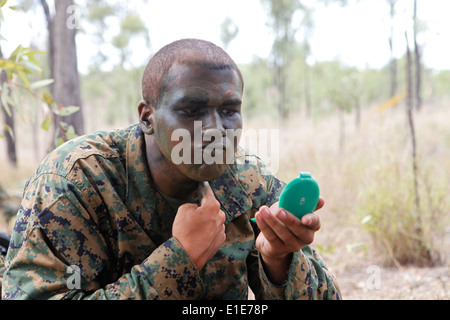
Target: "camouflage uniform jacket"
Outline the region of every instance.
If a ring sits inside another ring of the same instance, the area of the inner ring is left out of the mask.
[[[255,234],[249,220],[261,205],[275,203],[283,184],[272,175],[262,175],[263,165],[258,158],[238,150],[234,164],[229,166],[222,176],[210,184],[226,216],[226,241],[216,255],[199,271],[175,237],[171,236],[171,228],[175,214],[153,184],[146,161],[144,137],[138,124],[125,129],[99,132],[70,141],[49,154],[27,183],[12,235],[6,263],[2,293],[4,299],[247,299],[249,284],[257,299],[339,298],[339,293],[333,277],[315,251],[309,246],[294,254],[287,282],[282,287],[273,285],[266,277],[255,246]],[[76,275],[80,281],[73,280]]]

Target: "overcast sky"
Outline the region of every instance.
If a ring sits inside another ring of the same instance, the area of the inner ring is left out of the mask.
[[[206,39],[221,45],[220,36],[220,24],[229,16],[239,27],[239,33],[228,49],[229,54],[239,63],[248,63],[255,57],[269,57],[273,38],[267,23],[266,10],[258,0],[148,0],[146,6],[138,6],[136,1],[119,0],[131,10],[138,10],[148,27],[152,47],[150,51],[144,47],[143,41],[134,43],[133,58],[135,65],[141,65],[147,61],[150,55],[166,44],[177,39],[191,37]],[[311,38],[312,54],[312,61],[320,61],[338,58],[346,64],[362,68],[366,65],[378,69],[389,61],[389,51],[388,38],[390,30],[389,8],[386,0],[365,0],[342,8],[336,5],[325,7],[321,5],[315,5],[315,27]],[[439,70],[450,69],[450,20],[448,16],[450,9],[450,0],[418,0],[418,14],[420,19],[425,22],[426,31],[421,33],[418,41],[424,46],[423,59],[427,67]],[[28,15],[24,23],[23,13],[8,12],[5,8],[5,22],[0,33],[8,39],[8,43],[1,42],[6,54],[20,43],[28,45],[32,37],[37,44],[45,38],[45,29],[41,10],[36,10],[34,16]],[[399,0],[395,25],[395,50],[397,58],[405,53],[405,30],[412,38],[412,0]],[[96,46],[91,37],[79,33],[77,37],[78,49],[79,67],[82,72],[87,70]],[[111,33],[117,32],[119,26],[111,26]],[[315,3],[315,0],[304,0],[305,3]]]

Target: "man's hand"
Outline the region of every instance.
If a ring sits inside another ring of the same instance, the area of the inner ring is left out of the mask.
[[[196,204],[189,203],[181,206],[179,208],[173,224],[172,231],[173,236],[178,240],[188,254],[199,270],[202,269],[206,262],[211,259],[222,245],[226,239],[224,222],[226,218],[224,212],[220,210],[220,204],[215,198],[211,187],[207,184],[200,206]]]
[[[256,247],[260,253],[267,273],[271,281],[277,284],[283,283],[287,278],[287,272],[291,262],[292,253],[299,251],[303,246],[313,242],[315,232],[319,230],[321,225],[319,216],[315,213],[308,214],[299,219],[292,214],[283,209],[278,208],[278,202],[269,207],[263,205],[255,215],[255,217],[259,228],[261,232],[256,240]],[[321,196],[315,211],[323,207],[325,201]]]

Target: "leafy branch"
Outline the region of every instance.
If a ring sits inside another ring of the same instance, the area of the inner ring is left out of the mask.
[[[51,113],[41,124],[41,128],[47,131],[49,130],[53,121],[61,133],[61,137],[56,142],[57,146],[77,136],[76,135],[74,129],[58,118],[70,115],[78,111],[80,107],[58,105],[54,100],[50,92],[45,90],[41,91],[40,89],[48,86],[53,83],[53,79],[46,79],[40,80],[30,83],[29,76],[42,71],[39,63],[34,56],[46,52],[36,51],[23,47],[20,44],[13,52],[9,59],[0,59],[0,70],[5,72],[7,76],[7,80],[3,82],[0,88],[0,99],[7,114],[11,117],[11,106],[17,110],[20,103],[16,94],[11,95],[11,91],[18,90],[29,94],[34,98],[47,105]],[[9,126],[5,125],[5,129],[12,135],[12,131]]]
[[[79,111],[79,107],[75,106],[64,106],[55,102],[50,92],[42,89],[52,84],[54,79],[42,79],[31,83],[30,77],[34,75],[43,73],[39,62],[35,56],[46,52],[34,50],[19,45],[11,54],[9,58],[0,57],[0,72],[2,75],[2,80],[0,84],[0,100],[7,115],[12,116],[11,107],[20,112],[21,103],[20,98],[23,93],[29,94],[34,99],[46,105],[51,112],[49,116],[45,118],[41,124],[41,128],[48,132],[53,122],[60,133],[60,135],[55,144],[57,146],[77,136],[73,127],[60,120],[60,117],[64,117]],[[0,25],[4,19],[2,9],[8,0],[0,0]],[[9,125],[5,124],[4,129],[14,138],[13,130]],[[0,40],[6,40],[5,38],[0,35]],[[14,11],[17,7],[8,7]],[[0,138],[6,138],[1,133]]]

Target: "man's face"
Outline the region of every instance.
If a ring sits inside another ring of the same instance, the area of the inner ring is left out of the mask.
[[[172,149],[181,142],[179,132],[183,131],[183,145],[189,147],[190,153],[190,160],[178,164],[177,168],[188,178],[198,181],[208,181],[218,178],[226,169],[226,160],[230,155],[226,155],[225,149],[228,143],[228,152],[235,153],[237,146],[237,138],[230,134],[242,128],[241,104],[243,85],[236,71],[232,68],[213,68],[197,63],[190,64],[173,64],[164,80],[164,90],[154,114],[153,123],[157,143],[163,155],[170,161],[174,161]],[[217,161],[205,163],[205,158],[212,156],[219,157],[222,161]],[[184,141],[188,132],[190,141]],[[212,141],[214,141],[214,149],[211,153]],[[178,129],[175,135],[173,140],[172,134]],[[186,156],[186,148],[182,156]]]

